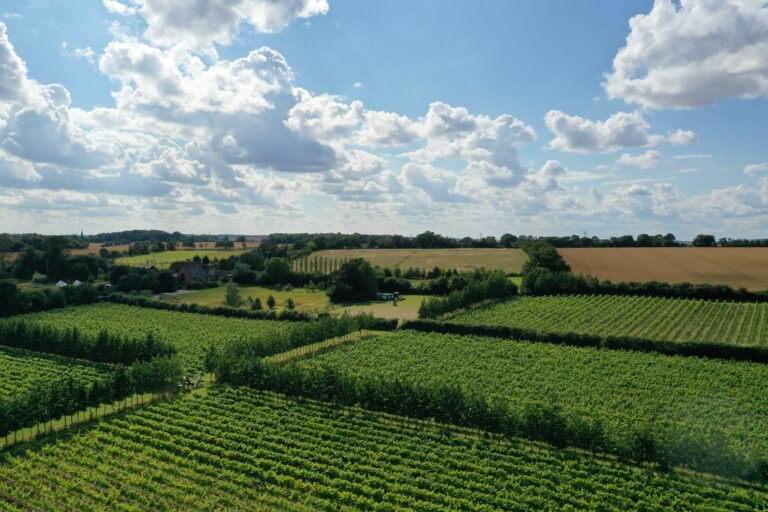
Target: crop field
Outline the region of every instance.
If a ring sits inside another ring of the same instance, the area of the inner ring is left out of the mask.
[[[387,380],[395,379],[418,386],[453,385],[491,401],[500,400],[518,409],[532,403],[550,404],[560,408],[568,417],[596,419],[603,424],[608,438],[619,442],[628,429],[644,425],[663,425],[673,439],[699,439],[728,453],[748,458],[753,455],[768,457],[768,366],[754,363],[739,363],[690,357],[676,357],[636,352],[580,348],[468,336],[460,336],[402,331],[396,334],[346,345],[318,355],[288,363],[307,368],[329,367],[349,376],[363,376]]]
[[[160,269],[168,269],[172,263],[179,261],[191,261],[196,255],[202,258],[206,256],[211,260],[216,259],[226,259],[232,256],[240,256],[244,251],[240,249],[235,250],[175,250],[153,253],[145,255],[126,256],[116,259],[116,264],[130,266],[153,265]]]
[[[271,339],[280,335],[286,335],[297,327],[291,322],[229,318],[217,316],[168,311],[114,304],[99,304],[56,310],[19,317],[40,324],[62,329],[77,328],[81,334],[95,336],[104,330],[112,334],[130,337],[143,337],[150,333],[174,346],[184,367],[189,370],[197,369],[200,365],[206,350],[211,344],[220,345],[232,340],[243,338],[252,339]]]
[[[697,284],[722,284],[737,288],[743,287],[755,291],[768,290],[768,248],[712,248],[681,247],[677,248],[576,248],[558,249],[574,272],[612,281],[640,282],[653,281],[674,283],[685,282]]]
[[[433,510],[676,510],[694,508],[715,511],[750,511],[768,506],[768,496],[758,491],[657,472],[584,455],[506,441],[490,442],[475,433],[348,408],[338,408],[311,401],[296,402],[274,394],[216,388],[203,398],[191,396],[151,406],[119,418],[110,419],[67,440],[33,448],[0,464],[0,508],[7,510],[239,510],[377,510],[384,511]]]
[[[0,346],[0,403],[4,400],[22,395],[35,385],[43,382],[69,377],[76,381],[86,382],[95,380],[113,371],[109,366],[55,356],[31,353],[27,351],[17,350]]]
[[[509,273],[519,273],[527,259],[526,253],[518,249],[484,249],[370,249],[348,250],[330,250],[314,252],[310,258],[322,258],[339,261],[355,258],[363,258],[378,266],[385,268],[400,268],[404,270],[408,268],[430,269],[437,267],[444,269],[471,270],[483,267],[487,269],[501,269]]]
[[[264,308],[267,309],[266,300],[270,294],[277,300],[276,310],[285,309],[286,301],[290,298],[294,300],[298,312],[311,312],[326,309],[329,305],[329,301],[325,291],[310,291],[303,288],[296,288],[288,291],[278,290],[257,286],[240,286],[241,295],[243,299],[250,297],[254,299],[259,298]],[[194,303],[205,306],[223,306],[226,289],[223,285],[219,287],[185,293],[165,294],[162,298],[168,302],[179,303]]]
[[[461,323],[499,325],[532,329],[543,332],[573,332],[583,334],[614,336],[625,336],[664,341],[697,341],[731,343],[741,345],[768,345],[768,303],[723,302],[699,300],[597,295],[593,296],[567,296],[523,297],[503,303],[457,315],[451,321]]]

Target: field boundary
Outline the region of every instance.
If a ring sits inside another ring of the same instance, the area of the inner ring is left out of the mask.
[[[322,353],[336,348],[343,345],[354,343],[367,339],[379,337],[379,334],[366,330],[355,332],[342,336],[300,347],[288,351],[263,358],[262,361],[268,364],[281,364],[292,360]]]
[[[627,350],[672,356],[699,357],[722,360],[761,363],[768,363],[768,348],[755,346],[751,347],[723,343],[690,341],[684,342],[661,341],[628,337],[591,335],[572,333],[545,332],[528,329],[504,326],[495,326],[426,320],[411,320],[403,323],[400,329],[446,334],[485,336],[495,338],[564,345],[577,347],[598,348],[613,350]]]

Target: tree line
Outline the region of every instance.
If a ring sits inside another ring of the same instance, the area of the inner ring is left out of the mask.
[[[150,333],[143,338],[129,338],[114,335],[104,330],[96,337],[84,335],[75,328],[69,329],[58,329],[41,325],[21,317],[0,321],[0,345],[40,352],[55,354],[77,359],[84,359],[96,362],[119,364],[131,364],[137,361],[148,361],[156,357],[171,356],[177,353],[172,346],[156,338]]]
[[[609,453],[629,461],[654,463],[663,469],[682,464],[695,469],[731,476],[765,481],[768,477],[768,461],[758,457],[747,460],[728,450],[713,450],[712,446],[723,446],[722,434],[714,431],[696,435],[678,431],[674,425],[640,421],[624,432],[610,432],[600,419],[579,414],[566,412],[556,405],[548,402],[513,403],[467,390],[451,383],[417,385],[397,376],[384,378],[361,374],[346,374],[328,366],[308,367],[292,363],[272,364],[253,358],[246,362],[236,359],[221,359],[216,370],[219,381],[238,386],[245,386],[345,405],[354,405],[373,410],[422,419],[429,419],[479,429],[513,438],[524,438],[548,443],[558,448],[573,447],[603,453]]]
[[[608,336],[573,333],[544,332],[531,329],[507,326],[459,323],[448,321],[439,321],[424,319],[405,321],[401,329],[447,334],[470,335],[515,340],[520,340],[578,347],[588,347],[612,350],[627,350],[668,355],[691,357],[700,357],[732,361],[744,361],[768,364],[768,348],[757,346],[743,346],[730,343],[722,343],[699,341],[662,341],[626,336]]]
[[[706,284],[645,282],[641,283],[627,282],[614,283],[607,280],[601,281],[594,277],[587,277],[572,273],[571,269],[553,245],[545,242],[533,242],[522,245],[522,249],[527,253],[529,260],[523,265],[521,292],[527,295],[590,294],[618,295],[715,300],[728,300],[762,302],[768,301],[768,292],[753,292],[743,288],[734,289],[726,285],[712,285]]]
[[[419,318],[436,318],[469,306],[488,300],[512,297],[517,293],[517,286],[508,279],[505,273],[498,271],[488,273],[479,270],[472,273],[466,274],[467,283],[462,288],[455,289],[443,297],[431,297],[424,300],[420,306],[418,312]]]
[[[147,361],[137,362],[129,366],[118,365],[108,376],[91,381],[78,381],[69,376],[64,378],[38,382],[22,394],[6,400],[0,400],[0,436],[5,436],[20,429],[32,426],[75,413],[105,403],[111,403],[128,397],[136,393],[144,393],[165,389],[178,383],[182,372],[180,363],[175,356],[160,356]]]

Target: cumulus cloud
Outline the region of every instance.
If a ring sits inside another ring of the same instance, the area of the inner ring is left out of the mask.
[[[487,161],[502,167],[515,168],[519,166],[515,147],[533,143],[537,138],[535,130],[524,122],[507,114],[492,118],[488,116],[471,114],[465,107],[454,107],[442,102],[432,102],[426,116],[418,122],[419,135],[427,141],[426,147],[404,155],[418,162],[430,162],[440,158],[447,159],[461,159],[469,161]]]
[[[630,20],[630,31],[625,46],[619,50],[613,61],[613,69],[606,77],[603,85],[610,98],[655,108],[685,108],[706,106],[728,98],[754,98],[768,95],[768,7],[763,0],[656,0],[649,14],[637,15]]]
[[[747,165],[744,169],[744,173],[750,176],[756,176],[762,173],[768,173],[768,163],[762,163],[758,164],[753,164]]]
[[[675,146],[682,146],[691,144],[697,141],[697,136],[694,131],[678,129],[669,135],[668,139],[667,139],[669,143]]]
[[[647,150],[646,152],[636,155],[632,155],[627,153],[623,153],[616,162],[619,165],[637,167],[644,169],[651,169],[657,167],[663,155],[657,150]]]
[[[42,176],[37,172],[32,164],[26,161],[5,156],[0,153],[0,185],[11,187],[20,187],[33,186],[41,180]]]
[[[293,73],[282,55],[272,49],[264,47],[251,52],[245,57],[231,61],[223,60],[207,65],[197,57],[158,49],[134,40],[123,40],[110,43],[100,61],[100,70],[122,84],[115,96],[118,108],[200,132],[192,147],[196,159],[205,162],[218,162],[223,165],[246,164],[288,172],[305,172],[328,171],[338,162],[335,150],[317,140],[321,122],[305,132],[293,130],[286,123],[292,110],[305,96],[304,92],[293,87]],[[311,114],[308,107],[305,118]]]
[[[654,145],[662,141],[663,137],[650,134],[650,127],[640,112],[617,112],[604,121],[594,121],[578,116],[569,115],[557,110],[551,110],[545,116],[545,123],[548,128],[556,136],[547,145],[552,149],[571,152],[612,152],[621,149]]]
[[[23,92],[25,85],[27,73],[26,66],[22,59],[16,54],[13,46],[10,42],[8,38],[6,25],[0,21],[0,100],[14,100],[19,99]]]
[[[297,19],[308,18],[327,13],[329,8],[327,0],[131,0],[130,4],[116,0],[103,0],[106,8],[111,12],[122,15],[130,15],[138,13],[145,19],[147,26],[144,37],[156,45],[168,47],[180,44],[190,49],[212,52],[214,44],[229,45],[237,35],[240,26],[244,23],[261,32],[269,33],[281,30]]]

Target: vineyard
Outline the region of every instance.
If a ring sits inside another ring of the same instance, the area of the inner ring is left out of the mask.
[[[0,402],[22,395],[35,386],[43,382],[66,378],[70,378],[79,382],[90,382],[109,374],[112,370],[109,366],[59,357],[0,347]]]
[[[695,476],[676,476],[575,453],[551,450],[544,446],[485,439],[482,434],[397,418],[352,408],[337,408],[310,401],[297,402],[272,394],[216,388],[203,398],[190,396],[146,408],[120,418],[110,419],[71,439],[29,449],[24,455],[9,458],[0,468],[0,510],[215,510],[427,510],[675,510],[694,508],[715,511],[749,511],[768,507],[768,496],[761,492],[702,480]]]
[[[738,363],[632,352],[579,348],[487,338],[405,332],[343,346],[316,356],[287,363],[288,368],[334,370],[347,378],[364,379],[351,387],[372,386],[372,401],[387,402],[388,382],[402,386],[411,385],[449,398],[436,398],[438,414],[441,402],[450,407],[451,388],[456,387],[488,403],[504,406],[514,413],[534,404],[543,405],[566,419],[566,423],[590,422],[601,425],[600,444],[618,453],[628,446],[630,433],[646,431],[668,451],[672,460],[725,473],[740,472],[737,466],[768,458],[768,366],[754,363]],[[417,404],[425,393],[415,393],[412,412],[399,408],[394,410],[417,414],[427,406]]]
[[[544,332],[573,332],[583,334],[611,336],[626,336],[654,340],[720,342],[744,345],[768,345],[768,303],[743,303],[645,297],[617,296],[598,296],[564,296],[526,297],[458,315],[450,320],[461,323],[497,325],[526,328]]]
[[[399,268],[403,270],[410,268],[428,270],[438,267],[442,269],[455,269],[461,271],[471,271],[479,268],[494,269],[501,269],[509,273],[519,273],[527,259],[526,254],[518,249],[459,248],[455,249],[372,249],[326,250],[316,252],[305,258],[298,260],[294,263],[294,271],[332,273],[344,262],[354,258],[362,258],[368,260],[372,265],[384,268]]]
[[[291,339],[291,333],[298,333],[302,328],[302,324],[276,321],[242,319],[168,311],[114,304],[99,304],[90,306],[62,309],[19,317],[34,323],[59,329],[78,329],[81,334],[88,336],[97,336],[103,329],[114,335],[129,337],[142,337],[150,333],[175,347],[185,369],[192,370],[199,368],[210,345],[219,347],[228,342],[243,339],[273,341],[276,345],[275,353],[290,348],[279,344],[279,339]],[[297,339],[296,346],[303,344]],[[309,343],[319,340],[313,339]]]

